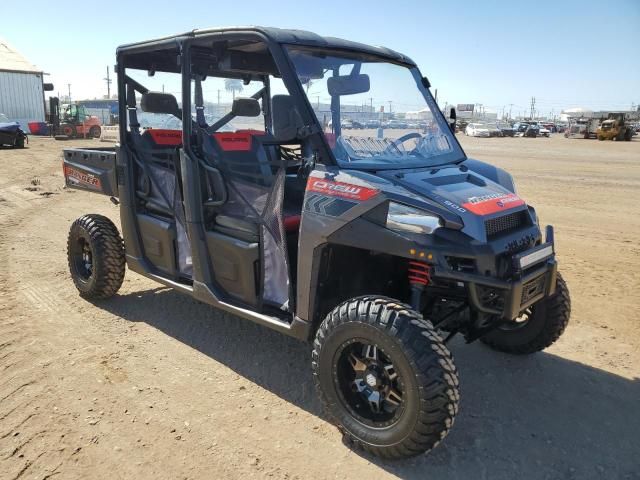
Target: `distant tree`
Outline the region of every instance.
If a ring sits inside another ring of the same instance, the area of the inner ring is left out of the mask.
[[[236,92],[242,92],[243,88],[243,84],[241,80],[235,79],[226,79],[225,82],[225,90],[232,93],[234,101]]]

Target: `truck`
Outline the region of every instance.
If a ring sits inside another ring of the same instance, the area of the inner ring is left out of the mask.
[[[347,443],[388,459],[419,455],[437,446],[449,432],[460,407],[459,373],[447,345],[458,334],[468,342],[479,340],[495,350],[516,355],[534,354],[556,342],[569,322],[571,306],[568,287],[558,270],[553,226],[542,224],[536,210],[517,194],[512,175],[496,166],[468,157],[455,137],[455,109],[446,121],[431,92],[431,84],[411,58],[393,50],[303,31],[261,27],[232,27],[201,30],[120,46],[115,54],[119,101],[119,143],[115,148],[63,149],[63,167],[66,186],[108,196],[119,207],[120,229],[104,214],[83,214],[69,226],[67,258],[72,281],[82,297],[91,300],[113,298],[123,282],[126,268],[220,310],[310,343],[312,378],[328,418],[344,433]],[[375,91],[399,106],[409,90],[430,114],[430,128],[409,131],[383,128],[374,139],[367,131],[342,129],[342,107]],[[207,117],[207,95],[229,78],[242,80],[248,95],[235,97],[227,113],[217,119]],[[168,116],[178,122],[173,130],[142,125],[139,113]],[[160,73],[173,77],[179,96],[146,87]],[[314,113],[315,95],[331,98],[331,127]],[[230,127],[246,118],[253,120],[252,129]],[[265,348],[257,337],[245,339],[257,348]]]
[[[619,140],[630,141],[635,134],[634,128],[626,122],[625,115],[624,113],[611,113],[606,120],[603,121],[597,130],[597,136],[598,140],[612,140],[614,141]]]
[[[581,138],[588,139],[597,137],[597,132],[601,119],[599,118],[577,117],[570,117],[568,126],[564,133],[565,138]]]

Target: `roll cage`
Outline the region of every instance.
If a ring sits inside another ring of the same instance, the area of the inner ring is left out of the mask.
[[[182,74],[182,105],[192,105],[191,79],[210,75],[245,81],[263,80],[265,74],[280,77],[292,96],[301,119],[299,135],[310,140],[315,161],[328,165],[336,165],[331,149],[323,135],[312,135],[321,132],[321,128],[285,51],[285,45],[322,48],[330,51],[355,52],[379,58],[390,62],[412,67],[417,65],[408,57],[388,48],[377,47],[332,37],[323,37],[311,32],[264,27],[236,27],[232,28],[196,30],[179,35],[120,46],[117,50],[118,89],[126,94],[120,95],[119,110],[121,142],[126,141],[127,104],[131,105],[131,87],[142,94],[146,89],[125,74],[127,68],[145,70],[152,74],[158,72]],[[184,149],[189,154],[193,154],[192,122],[183,122]],[[259,43],[265,46],[265,52],[246,50],[251,43]],[[269,102],[263,102],[265,117],[269,119]],[[226,62],[226,68],[220,68],[220,60]],[[228,55],[219,47],[224,43]]]

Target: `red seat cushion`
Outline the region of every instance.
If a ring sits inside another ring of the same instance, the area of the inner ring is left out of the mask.
[[[301,215],[288,215],[290,216],[284,216],[283,224],[284,222],[284,228],[286,232],[291,233],[298,231],[300,225],[301,219]]]

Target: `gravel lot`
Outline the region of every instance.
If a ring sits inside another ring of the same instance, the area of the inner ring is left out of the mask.
[[[467,346],[457,338],[451,345],[461,377],[461,412],[450,435],[433,453],[403,462],[387,463],[348,448],[320,411],[311,380],[309,346],[210,308],[129,272],[118,297],[94,304],[80,298],[72,285],[66,265],[66,235],[72,220],[85,213],[103,213],[118,223],[118,211],[106,198],[63,189],[60,154],[62,146],[98,145],[90,141],[60,142],[34,137],[26,150],[0,149],[0,458],[0,478],[190,478],[322,478],[539,479],[640,479],[640,214],[640,137],[630,142],[600,142],[592,140],[502,138],[480,139],[459,136],[468,155],[508,169],[515,177],[520,195],[537,208],[542,222],[554,224],[561,270],[572,292],[573,318],[563,338],[546,352],[524,358],[498,354],[477,343]]]

